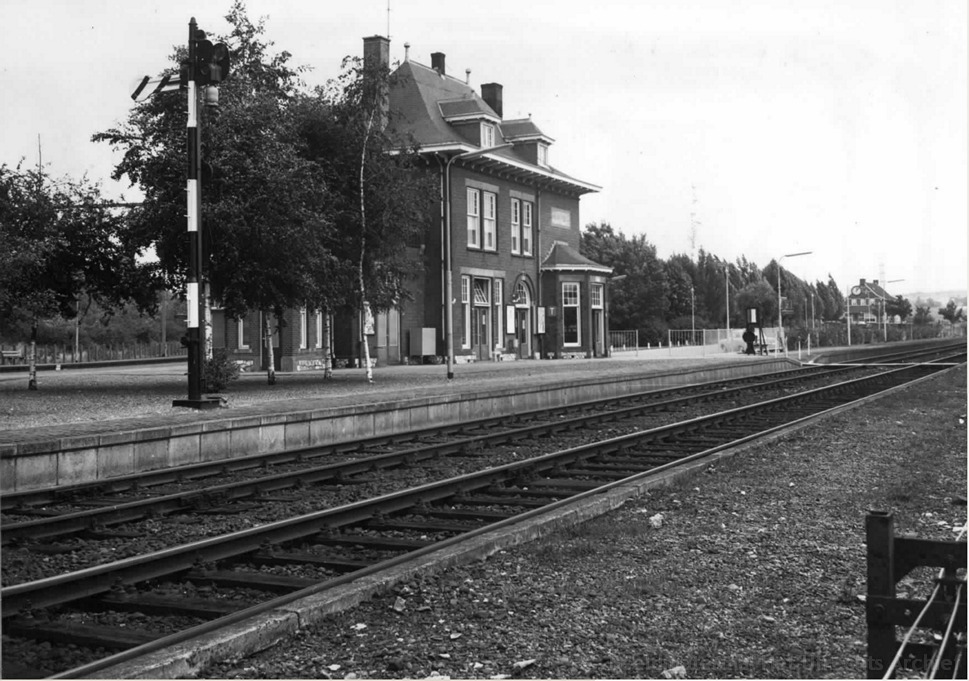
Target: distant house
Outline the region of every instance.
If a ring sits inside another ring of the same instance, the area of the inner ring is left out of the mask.
[[[338,364],[358,365],[362,355],[361,337],[367,339],[370,355],[379,365],[446,357],[450,349],[455,363],[540,358],[605,357],[608,353],[608,281],[613,271],[580,255],[580,197],[601,188],[556,169],[550,152],[554,142],[531,118],[503,118],[503,87],[497,83],[482,84],[480,95],[467,81],[447,75],[444,54],[434,52],[430,66],[406,59],[390,76],[387,119],[395,132],[415,141],[429,171],[441,179],[441,210],[424,243],[411,250],[426,266],[408,284],[413,299],[397,309],[359,318],[336,318],[332,326],[333,352]],[[287,310],[280,324],[272,320],[276,368],[285,371],[322,368],[325,325],[320,313],[310,310]],[[214,347],[226,347],[237,362],[264,369],[266,355],[259,314],[236,322],[216,311],[213,317]],[[381,35],[363,39],[365,65],[389,67],[389,40]]]
[[[882,323],[886,304],[895,298],[880,285],[878,279],[868,283],[863,277],[857,285],[853,286],[849,291],[847,312],[852,323]]]

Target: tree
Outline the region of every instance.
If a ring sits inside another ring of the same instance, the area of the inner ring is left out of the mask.
[[[932,323],[931,309],[927,306],[917,305],[914,312],[913,321],[914,325],[919,326],[927,325]]]
[[[300,71],[289,66],[290,53],[269,54],[271,43],[263,42],[264,23],[253,24],[246,15],[244,4],[236,0],[226,18],[231,27],[230,35],[216,39],[230,45],[231,76],[220,85],[220,109],[201,112],[202,166],[202,226],[206,283],[230,316],[238,317],[253,309],[261,311],[266,322],[267,347],[272,348],[269,313],[302,304],[308,295],[313,274],[326,259],[325,234],[334,227],[327,208],[327,189],[317,164],[305,155],[298,108],[291,105],[298,93]],[[184,290],[188,271],[184,189],[186,97],[183,92],[156,96],[134,107],[125,125],[94,135],[94,141],[104,141],[125,152],[113,175],[117,180],[125,175],[145,193],[144,203],[131,215],[121,240],[132,248],[157,254],[159,272],[170,290]],[[185,56],[185,48],[178,48],[171,60],[178,64]],[[270,384],[276,381],[270,354],[267,374]]]
[[[944,308],[939,308],[939,314],[946,320],[953,324],[957,323],[965,318],[965,313],[963,307],[958,307],[954,299],[951,299]]]
[[[761,326],[765,323],[771,324],[771,320],[776,319],[777,311],[776,291],[765,281],[757,281],[746,286],[737,293],[737,304],[740,309],[745,311],[754,307],[758,313],[758,319]]]
[[[912,303],[903,297],[899,295],[892,299],[887,300],[885,304],[885,313],[891,316],[898,316],[903,321],[909,317],[912,313]]]
[[[693,316],[694,307],[693,302],[696,292],[690,273],[693,269],[693,264],[685,254],[670,256],[666,263],[666,272],[669,289],[669,308],[666,319],[671,323],[673,319]]]
[[[596,262],[613,268],[617,281],[610,285],[609,314],[611,328],[634,330],[639,330],[643,341],[655,343],[665,339],[665,319],[668,309],[668,286],[665,266],[657,256],[655,246],[641,234],[628,239],[622,232],[616,233],[609,223],[602,222],[597,225],[590,223],[585,228],[580,246],[581,253]]]
[[[365,65],[357,58],[346,58],[342,75],[316,91],[313,97],[303,99],[301,104],[309,113],[301,117],[307,154],[319,165],[330,192],[330,206],[336,227],[326,248],[334,256],[327,271],[317,270],[312,301],[322,309],[347,311],[359,316],[390,310],[411,297],[407,281],[419,273],[422,266],[419,249],[437,207],[439,185],[426,168],[412,141],[394,134],[394,117],[387,107],[387,96],[390,85],[388,68],[380,65]],[[369,382],[373,380],[369,357],[369,345],[361,333],[365,368]]]
[[[109,312],[133,300],[141,310],[153,310],[156,295],[150,276],[136,263],[134,253],[116,239],[123,220],[104,205],[99,188],[86,182],[67,179],[52,181],[40,171],[27,171],[2,165],[0,169],[0,242],[5,246],[0,253],[0,316],[5,327],[25,320],[31,327],[31,360],[28,389],[37,389],[35,351],[38,324],[42,319],[58,316],[71,319],[78,314],[78,302],[83,293],[89,302],[96,302]]]

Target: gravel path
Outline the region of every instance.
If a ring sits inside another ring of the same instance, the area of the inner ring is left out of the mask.
[[[650,494],[598,520],[479,562],[413,581],[329,620],[296,640],[248,658],[214,666],[201,675],[207,678],[410,678],[437,676],[460,678],[653,678],[680,673],[691,678],[865,678],[866,631],[863,596],[865,585],[864,518],[869,509],[895,511],[898,530],[929,538],[954,538],[954,529],[966,522],[966,370],[961,369],[725,461],[689,481]],[[920,597],[926,586],[912,581],[899,589]]]

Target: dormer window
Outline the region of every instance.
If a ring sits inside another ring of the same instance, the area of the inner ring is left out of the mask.
[[[549,166],[548,165],[548,145],[540,142],[537,146],[537,159],[538,165],[545,167]]]
[[[482,122],[480,132],[480,146],[483,148],[489,148],[495,146],[495,126],[490,123]]]

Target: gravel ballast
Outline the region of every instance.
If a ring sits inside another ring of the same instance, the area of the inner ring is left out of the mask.
[[[199,676],[210,678],[649,678],[683,675],[690,678],[864,678],[866,645],[864,522],[868,510],[894,511],[899,532],[926,538],[953,539],[966,520],[966,370],[961,368],[726,460],[687,481],[651,493],[606,516],[485,560],[401,584],[391,591],[304,631],[294,640],[246,658],[210,667]],[[926,580],[910,579],[900,584],[899,592],[922,598],[930,590]]]

